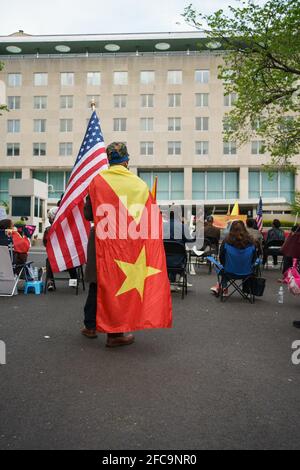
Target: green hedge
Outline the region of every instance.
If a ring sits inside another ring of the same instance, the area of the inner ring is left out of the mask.
[[[294,222],[288,221],[281,220],[281,227],[284,228],[290,228],[294,226]],[[265,228],[270,227],[272,226],[272,222],[271,220],[269,221],[263,221],[263,227]]]

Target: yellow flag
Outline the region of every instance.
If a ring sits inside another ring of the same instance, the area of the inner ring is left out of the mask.
[[[237,202],[236,201],[232,210],[231,215],[236,216],[240,215],[239,214],[239,206]]]
[[[152,196],[154,200],[155,202],[157,198],[157,182],[158,178],[156,175],[154,181],[153,186],[151,192]]]

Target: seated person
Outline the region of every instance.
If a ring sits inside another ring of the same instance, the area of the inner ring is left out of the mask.
[[[48,239],[49,231],[53,222],[54,222],[55,216],[58,210],[58,207],[54,207],[48,211],[48,218],[50,225],[45,229],[43,237],[43,244],[46,248]],[[46,262],[46,279],[48,279],[47,288],[48,291],[54,290],[54,277],[52,269],[49,261],[47,257]],[[70,279],[78,279],[77,270],[76,268],[72,268],[68,270],[70,276]]]
[[[270,242],[275,241],[280,241],[284,242],[285,240],[285,236],[284,231],[279,227],[281,227],[281,223],[278,219],[274,219],[272,224],[272,228],[268,231],[265,242],[265,246],[263,260],[263,264],[267,263],[267,258],[268,256],[266,251],[266,247]],[[273,257],[273,263],[275,267],[278,263],[278,259],[277,255],[272,255]]]
[[[14,264],[19,265],[26,263],[28,256],[28,252],[30,248],[30,242],[28,238],[22,235],[18,232],[11,219],[4,219],[0,221],[0,245],[9,245],[9,238],[11,238],[13,246]]]
[[[238,220],[232,222],[229,233],[221,244],[219,256],[221,264],[225,267],[227,251],[228,250],[227,245],[231,246],[240,250],[243,250],[250,247],[253,247],[253,265],[257,257],[257,249],[256,244],[254,240],[248,232],[243,222]],[[219,293],[220,287],[222,287],[218,284],[209,289],[215,294]],[[224,290],[223,295],[228,295],[228,291],[225,286]],[[241,266],[241,273],[243,270],[244,266]],[[237,273],[231,273],[234,274],[239,274]]]
[[[209,215],[206,220],[206,222],[204,226],[204,240],[205,238],[204,243],[202,250],[206,248],[205,244],[206,240],[210,242],[212,248],[215,248],[217,254],[218,252],[221,233],[220,228],[217,227],[213,225],[214,219],[212,215]]]

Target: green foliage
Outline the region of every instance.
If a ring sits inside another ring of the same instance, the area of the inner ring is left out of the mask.
[[[290,228],[294,226],[294,221],[292,222],[290,221],[280,220],[282,229],[286,228]],[[272,220],[264,220],[263,223],[263,228],[267,228],[272,227]],[[277,218],[275,215],[274,218]]]
[[[1,206],[5,208],[7,215],[9,212],[9,206],[7,202],[5,201],[0,200],[0,208]]]
[[[191,4],[185,8],[183,16],[188,23],[201,29],[207,24],[208,48],[210,42],[221,42],[223,54],[223,65],[219,67],[219,78],[223,80],[226,94],[237,93],[237,100],[228,115],[229,126],[224,132],[225,140],[236,140],[240,146],[253,138],[264,141],[265,148],[272,156],[271,166],[290,166],[293,156],[300,153],[300,33],[300,0],[268,0],[262,7],[251,0],[239,1],[240,7],[229,7],[230,12],[227,16],[221,9],[210,15],[198,14]]]
[[[0,104],[0,116],[2,115],[1,111],[9,111],[6,105],[1,105],[1,102]],[[4,64],[0,62],[0,72],[3,69],[4,65]]]

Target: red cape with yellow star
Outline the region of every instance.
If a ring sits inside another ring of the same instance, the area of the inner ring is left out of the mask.
[[[93,210],[96,238],[97,294],[97,330],[105,333],[124,332],[150,328],[170,328],[172,321],[172,312],[169,280],[167,275],[165,255],[162,237],[162,222],[158,207],[152,197],[146,184],[139,178],[121,165],[115,165],[108,169],[100,172],[92,182],[89,189]]]

